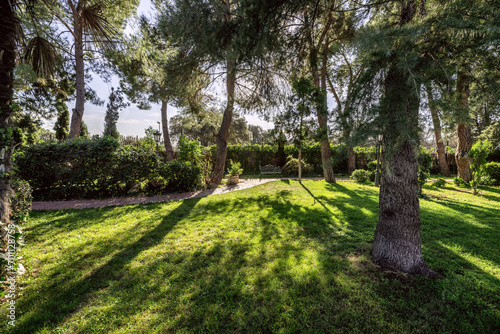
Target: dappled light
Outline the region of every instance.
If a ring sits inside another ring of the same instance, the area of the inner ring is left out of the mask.
[[[113,328],[123,332],[235,331],[270,332],[285,328],[291,331],[364,332],[459,331],[474,325],[488,331],[497,320],[498,290],[500,284],[497,219],[485,223],[487,228],[469,222],[475,214],[497,214],[497,210],[487,198],[473,206],[462,206],[452,191],[438,192],[447,198],[421,201],[424,256],[431,266],[445,276],[436,281],[383,270],[371,262],[370,251],[377,219],[378,189],[372,186],[343,183],[332,184],[320,181],[277,181],[240,192],[161,204],[138,205],[92,210],[72,210],[34,214],[33,221],[27,227],[30,247],[25,250],[30,269],[29,282],[18,304],[24,311],[14,332],[23,333],[47,330],[106,332]],[[467,322],[448,323],[448,319],[469,313]],[[433,234],[441,230],[439,239]]]

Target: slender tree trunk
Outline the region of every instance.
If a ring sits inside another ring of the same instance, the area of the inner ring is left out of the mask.
[[[326,88],[326,70],[328,51],[328,38],[325,45],[321,70],[321,74],[320,78],[315,78],[315,83],[317,87],[320,87],[323,94],[323,98],[320,105],[317,110],[317,114],[319,125],[322,163],[325,181],[330,182],[336,182],[333,170],[333,165],[331,159],[331,155],[330,144],[328,136],[328,110]],[[313,71],[318,77],[318,70],[313,65]]]
[[[472,180],[472,172],[470,168],[470,164],[471,160],[468,154],[472,146],[471,130],[468,124],[464,122],[457,124],[457,133],[458,143],[455,156],[456,162],[457,163],[458,177],[463,179],[464,181],[469,182]],[[457,92],[460,98],[459,104],[459,108],[462,114],[461,117],[463,119],[468,117],[468,101],[470,92],[469,85],[469,77],[466,70],[459,70],[457,80]]]
[[[407,138],[405,134],[414,132],[418,127],[419,93],[408,73],[400,70],[396,63],[398,58],[394,56],[393,62],[389,69],[385,81],[385,91],[382,111],[386,120],[384,127],[382,174],[379,202],[379,218],[374,237],[372,252],[373,261],[385,268],[413,274],[436,275],[434,271],[428,267],[422,256],[420,232],[421,225],[418,192],[417,169],[418,171],[416,140]],[[400,26],[410,22],[415,14],[416,10],[414,1],[407,1],[402,4],[400,16]],[[408,126],[407,131],[403,131],[402,126]]]
[[[348,152],[348,173],[350,176],[355,169],[356,171],[356,156],[352,147],[348,146],[347,148]]]
[[[302,161],[301,154],[301,150],[299,147],[298,156],[298,178],[299,182],[301,182],[302,170]]]
[[[441,126],[439,117],[438,112],[435,106],[434,101],[432,94],[431,86],[428,84],[426,88],[428,99],[428,103],[432,118],[434,129],[436,147],[437,149],[438,161],[440,168],[440,173],[441,175],[449,177],[450,173],[447,162],[446,157],[446,153],[444,144],[441,138]]]
[[[0,221],[3,223],[9,223],[10,207],[9,199],[11,195],[10,180],[10,174],[12,170],[12,154],[14,143],[14,139],[11,132],[7,130],[12,128],[12,123],[11,119],[12,113],[11,105],[13,100],[13,71],[15,66],[16,52],[16,47],[15,43],[16,33],[15,34],[16,20],[14,14],[8,0],[0,0],[0,93],[0,128],[4,131],[0,135]],[[5,236],[3,227],[0,233],[2,241]]]
[[[223,117],[222,124],[216,139],[217,149],[217,153],[211,180],[211,184],[220,184],[222,180],[224,172],[227,153],[227,138],[228,136],[234,108],[234,97],[236,78],[236,70],[234,61],[228,59],[227,66],[227,77],[226,82],[227,102]]]
[[[76,82],[76,100],[71,119],[70,130],[68,138],[69,139],[80,136],[81,129],[84,110],[85,96],[84,62],[83,55],[83,31],[79,21],[79,17],[76,17],[74,25],[75,37],[75,60]],[[81,9],[79,4],[77,10],[80,14]]]
[[[174,159],[173,150],[170,138],[169,131],[168,122],[167,111],[168,101],[165,99],[161,101],[161,112],[162,126],[163,132],[164,142],[166,153],[166,157],[167,161],[171,161]]]

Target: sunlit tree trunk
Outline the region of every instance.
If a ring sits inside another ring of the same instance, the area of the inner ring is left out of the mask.
[[[328,43],[326,43],[322,66],[320,75],[317,63],[317,50],[314,49],[313,42],[310,41],[311,46],[310,51],[310,64],[315,86],[319,88],[324,95],[322,100],[317,107],[317,114],[319,126],[320,142],[320,147],[323,171],[325,181],[330,182],[336,182],[333,170],[333,166],[331,160],[331,156],[330,145],[328,135],[328,111],[326,91],[326,67],[327,47]]]
[[[163,132],[164,142],[166,153],[166,157],[167,161],[172,161],[174,158],[173,152],[173,148],[171,142],[169,132],[168,122],[167,111],[168,101],[165,99],[161,101],[161,112],[162,126]]]
[[[298,152],[298,178],[299,182],[301,181],[302,171],[302,162],[301,149],[299,149]]]
[[[220,184],[223,178],[227,153],[227,140],[232,118],[234,106],[234,99],[236,79],[236,74],[234,61],[228,59],[227,66],[227,78],[226,83],[227,101],[221,126],[216,139],[217,149],[217,153],[211,180],[211,184]]]
[[[426,90],[428,99],[428,103],[433,123],[435,138],[436,147],[437,149],[438,161],[440,168],[440,174],[444,176],[450,176],[450,172],[446,158],[446,153],[444,144],[441,137],[441,123],[439,118],[438,111],[435,106],[430,85],[426,85]]]
[[[84,110],[85,96],[85,86],[83,50],[83,28],[80,24],[78,15],[75,19],[74,23],[75,41],[75,56],[76,86],[76,100],[71,119],[70,130],[68,138],[69,139],[80,136],[81,129]],[[81,13],[82,9],[80,3],[77,8],[77,12]]]
[[[12,113],[11,105],[13,101],[13,73],[15,65],[16,53],[16,47],[15,43],[16,33],[16,19],[8,0],[0,0],[0,84],[0,127],[3,131],[0,135],[0,221],[7,224],[9,220],[10,209],[9,198],[11,194],[10,181],[10,174],[12,170],[12,154],[14,143],[14,139],[12,135],[12,123],[11,119]],[[2,238],[4,237],[4,233],[2,229]]]

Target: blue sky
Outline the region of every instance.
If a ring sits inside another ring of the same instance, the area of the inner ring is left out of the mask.
[[[127,109],[120,111],[120,117],[117,123],[117,127],[120,134],[126,136],[131,135],[140,137],[144,136],[144,129],[150,126],[157,127],[157,122],[161,120],[159,104],[153,104],[151,110],[140,110],[132,103]],[[101,106],[97,106],[87,102],[85,105],[83,120],[86,123],[91,134],[102,134],[104,129],[105,105]],[[118,76],[113,76],[109,84],[105,82],[97,75],[93,75],[93,80],[88,83],[97,93],[100,98],[106,102],[112,87],[118,87],[119,81]],[[273,124],[264,121],[253,115],[244,115],[248,123],[259,125],[266,129],[272,128]],[[138,9],[138,14],[143,14],[148,15],[152,10],[152,5],[150,0],[141,0]],[[169,104],[167,111],[169,119],[177,114],[177,109]],[[56,119],[45,121],[44,126],[48,129],[52,130]],[[74,106],[74,101],[70,101],[68,105],[70,112]],[[130,27],[126,29],[132,31]]]

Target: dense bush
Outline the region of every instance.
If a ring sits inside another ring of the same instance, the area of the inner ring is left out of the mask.
[[[202,168],[186,162],[178,161],[171,161],[161,166],[160,171],[160,176],[167,180],[166,190],[169,192],[182,191],[193,191],[201,189],[204,187]]]
[[[371,174],[373,174],[369,171],[361,169],[356,169],[351,175],[351,179],[358,183],[364,184],[369,182]]]
[[[461,178],[455,177],[453,181],[456,187],[470,188],[471,187],[470,183],[469,183],[465,181]]]
[[[200,172],[201,168],[197,166],[191,166],[187,163],[177,163],[173,165],[162,163],[155,151],[130,146],[119,148],[118,142],[114,138],[107,137],[88,140],[81,139],[60,143],[49,143],[28,147],[16,154],[15,159],[19,177],[29,182],[33,189],[33,196],[39,200],[57,200],[75,198],[93,198],[125,195],[130,193],[177,191],[186,191],[202,188],[204,182]],[[155,183],[161,176],[167,183],[162,185],[162,180]]]
[[[10,198],[10,218],[15,221],[20,222],[25,221],[28,215],[31,210],[32,204],[32,190],[28,182],[27,182],[17,178],[11,180],[10,185],[12,189],[12,195]]]
[[[417,173],[418,181],[418,185],[419,195],[422,196],[422,187],[426,182],[430,175],[430,169],[433,159],[429,151],[425,148],[420,145],[419,152],[417,157],[418,163],[418,169]]]
[[[282,173],[287,176],[298,176],[298,159],[291,156],[288,156],[286,164],[284,165],[282,169]],[[307,174],[312,172],[312,166],[303,160],[302,159],[301,164],[302,175]]]
[[[486,174],[493,180],[492,183],[494,185],[500,185],[500,163],[496,162],[489,162],[491,163],[487,163],[485,168],[486,170]]]
[[[377,161],[371,161],[367,163],[367,168],[368,170],[374,172],[372,171],[376,171],[377,163]]]
[[[440,188],[442,188],[446,186],[446,182],[444,178],[438,178],[437,180],[432,183],[432,186]]]

